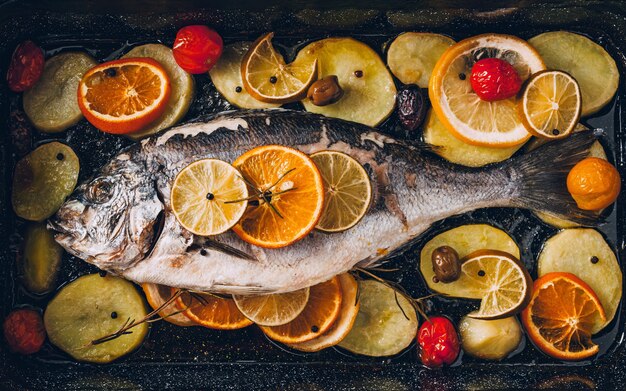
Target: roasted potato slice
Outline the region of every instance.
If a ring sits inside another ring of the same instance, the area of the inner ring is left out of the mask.
[[[26,288],[31,292],[39,294],[45,293],[53,289],[60,266],[63,249],[54,239],[53,233],[49,231],[44,223],[30,224],[25,232],[22,256],[20,258],[19,268],[22,275],[22,280]]]

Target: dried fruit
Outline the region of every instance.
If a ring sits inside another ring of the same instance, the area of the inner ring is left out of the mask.
[[[343,95],[343,91],[339,85],[337,76],[333,75],[329,75],[313,83],[309,88],[307,93],[307,97],[315,106],[325,106],[337,102]]]
[[[419,353],[422,364],[432,368],[437,368],[454,363],[460,352],[460,344],[458,335],[453,324],[448,318],[441,316],[431,316],[423,323],[418,332],[417,339],[419,346]]]
[[[41,315],[35,310],[25,308],[12,311],[5,319],[3,325],[4,336],[11,350],[14,352],[27,355],[35,353],[41,349],[46,337],[46,333]]]
[[[585,210],[601,210],[611,205],[616,201],[621,189],[621,180],[620,175],[616,168],[605,160],[593,157],[588,157],[576,164],[570,171],[567,177],[567,186],[568,190],[576,202],[578,207]]]
[[[427,103],[422,89],[416,85],[408,85],[400,88],[396,98],[398,110],[398,115],[401,123],[406,132],[406,138],[413,139],[417,137],[416,130],[422,125],[427,113]]]
[[[216,64],[222,53],[223,43],[221,36],[215,30],[203,25],[192,25],[181,28],[177,33],[173,48],[173,54],[176,61],[181,68],[190,73],[195,74],[199,74],[207,72]]]
[[[22,92],[33,87],[40,77],[43,72],[44,66],[44,55],[42,49],[37,46],[34,42],[28,40],[19,44],[12,55],[10,64],[7,73],[7,82],[10,89],[15,92]]]
[[[434,250],[431,256],[432,263],[435,276],[440,282],[447,283],[457,280],[461,274],[461,266],[458,254],[451,246],[441,246]]]
[[[514,67],[506,61],[498,58],[486,58],[478,61],[472,66],[470,79],[473,91],[483,100],[490,102],[509,98],[515,96],[519,91],[521,87],[522,81]]]

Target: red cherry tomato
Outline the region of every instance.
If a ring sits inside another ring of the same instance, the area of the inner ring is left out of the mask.
[[[181,68],[190,73],[195,74],[199,74],[207,72],[215,65],[222,53],[223,43],[221,36],[216,32],[208,27],[203,25],[193,25],[181,28],[178,32],[173,47],[173,54],[176,61]]]
[[[470,81],[474,91],[482,100],[491,101],[506,99],[516,95],[519,91],[523,82],[512,65],[505,61],[497,58],[485,58],[475,63],[472,68]]]
[[[420,347],[420,358],[423,364],[432,368],[439,368],[445,364],[450,365],[456,360],[460,351],[460,345],[458,335],[453,324],[448,318],[440,316],[433,316],[424,322],[418,331],[417,340]]]
[[[5,337],[11,350],[18,353],[27,355],[34,353],[40,350],[46,338],[46,333],[41,315],[37,311],[30,309],[19,309],[13,311],[8,315],[3,324],[3,329]]]
[[[7,73],[7,80],[9,88],[15,92],[22,92],[33,87],[40,77],[43,71],[44,65],[44,52],[33,41],[25,41],[18,45],[12,56],[10,64]]]

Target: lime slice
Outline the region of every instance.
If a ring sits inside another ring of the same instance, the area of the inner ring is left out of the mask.
[[[615,61],[604,48],[584,36],[566,31],[556,31],[541,34],[530,39],[529,43],[538,51],[548,68],[567,72],[575,78],[580,86],[582,94],[582,117],[588,116],[597,112],[611,101],[617,90],[619,83],[619,72]]]
[[[148,323],[143,323],[130,329],[131,333],[122,335],[115,339],[95,345],[91,342],[116,332],[130,320],[141,320],[147,313],[143,299],[133,284],[121,278],[110,276],[101,277],[98,273],[80,277],[64,287],[59,292],[49,303],[44,315],[45,328],[51,343],[78,360],[97,363],[108,363],[133,351],[142,343],[148,331]]]
[[[376,357],[396,355],[406,348],[415,340],[418,326],[417,315],[414,308],[407,298],[386,285],[374,280],[359,281],[359,296],[360,308],[350,333],[337,345],[353,353]]]
[[[339,232],[350,228],[357,224],[366,213],[369,207],[371,199],[371,186],[368,174],[358,161],[346,154],[334,151],[320,151],[310,156],[319,170],[323,180],[325,189],[324,210],[316,228],[328,232]]]
[[[259,325],[266,326],[278,326],[288,323],[293,320],[303,311],[307,304],[309,299],[309,288],[304,288],[296,291],[285,293],[251,296],[246,296],[234,295],[233,298],[237,307],[247,318]]]
[[[98,64],[91,56],[84,53],[74,52],[66,52],[54,56],[46,60],[43,72],[40,78],[33,88],[24,92],[23,99],[24,110],[34,126],[41,131],[50,133],[61,132],[74,125],[83,117],[78,105],[77,96],[78,85],[86,71]]]
[[[186,114],[193,100],[194,92],[194,80],[191,75],[178,66],[173,56],[171,48],[160,44],[147,44],[133,48],[121,58],[151,58],[157,61],[165,70],[170,79],[171,93],[165,112],[155,121],[146,128],[134,133],[129,134],[128,137],[136,140],[158,132],[174,125],[182,119]]]

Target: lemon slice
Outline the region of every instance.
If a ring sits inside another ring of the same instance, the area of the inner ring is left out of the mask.
[[[134,133],[128,134],[128,137],[136,140],[150,135],[172,126],[178,122],[186,115],[193,100],[195,87],[194,79],[191,75],[178,66],[173,56],[171,48],[161,44],[146,44],[134,48],[121,58],[151,58],[157,61],[165,70],[170,79],[171,87],[171,94],[165,110],[163,114],[146,128]]]
[[[174,181],[171,192],[171,206],[174,214],[182,226],[194,234],[203,236],[216,235],[224,232],[236,224],[246,210],[248,193],[247,186],[237,170],[227,163],[216,159],[204,159],[195,162],[184,168],[177,176]]]
[[[598,296],[606,313],[606,321],[594,325],[592,334],[595,334],[611,322],[617,312],[622,296],[622,272],[612,249],[600,233],[592,229],[566,229],[547,240],[538,259],[538,277],[553,272],[568,272],[574,274],[588,284]]]
[[[350,333],[337,345],[356,354],[378,357],[394,355],[399,353],[410,345],[416,338],[418,323],[416,311],[408,299],[388,286],[380,282],[372,280],[359,281],[359,296],[360,308]]]
[[[416,84],[422,88],[428,88],[429,78],[436,63],[444,52],[456,42],[453,39],[439,34],[408,32],[400,35],[393,41],[389,47],[387,55],[387,62],[390,70],[403,84]]]
[[[371,199],[371,186],[368,174],[359,162],[348,155],[337,151],[320,151],[310,156],[320,172],[324,185],[325,194],[324,198],[325,203],[320,220],[315,228],[328,232],[337,232],[349,229],[358,223],[368,210]]]
[[[271,42],[274,34],[268,33],[255,41],[244,57],[241,66],[242,81],[245,88],[251,96],[261,101],[269,103],[287,103],[297,101],[305,97],[308,87],[317,79],[317,60],[311,63],[295,61],[291,64],[286,64],[281,54],[274,49]]]
[[[373,49],[364,43],[351,38],[329,38],[310,43],[298,52],[295,62],[311,64],[317,61],[319,70],[318,76],[322,78],[333,75],[337,76],[339,85],[343,90],[343,96],[335,103],[324,106],[316,106],[309,98],[301,101],[307,111],[355,122],[374,127],[384,121],[392,112],[395,106],[396,98],[396,89],[392,76],[379,56]]]
[[[503,161],[512,156],[515,152],[521,148],[522,144],[505,148],[497,148],[471,145],[459,139],[451,134],[438,118],[434,111],[430,110],[427,116],[423,134],[424,141],[429,144],[438,147],[433,149],[433,151],[450,162],[471,167],[478,167],[497,162]]]
[[[462,261],[460,278],[471,291],[472,296],[481,298],[480,308],[476,311],[469,313],[469,317],[481,319],[499,319],[513,315],[521,311],[531,298],[532,290],[532,280],[528,272],[517,258],[505,252],[494,250],[480,250],[469,255]]]
[[[275,104],[263,102],[252,97],[243,86],[241,70],[241,64],[252,43],[250,42],[238,42],[233,44],[225,46],[219,60],[216,64],[209,72],[212,81],[219,92],[232,104],[240,108],[249,109],[258,109],[279,107],[279,104]]]
[[[528,81],[519,103],[520,113],[523,122],[529,132],[538,137],[552,139],[557,139],[565,137],[572,133],[578,122],[582,107],[582,95],[578,84],[574,78],[565,72],[557,71],[542,71],[532,76]]]
[[[435,112],[446,128],[454,135],[469,144],[504,148],[524,143],[530,136],[520,119],[517,110],[516,97],[490,102],[481,100],[473,91],[470,80],[472,67],[478,61],[485,58],[498,58],[508,62],[515,68],[522,81],[528,79],[532,74],[545,69],[545,65],[536,50],[523,40],[513,36],[496,34],[484,34],[463,40],[447,49],[434,67],[429,86],[429,95]]]
[[[455,281],[449,283],[435,282],[432,260],[432,254],[437,247],[446,246],[453,247],[461,259],[478,250],[487,249],[499,250],[511,254],[518,259],[520,255],[519,249],[514,240],[504,231],[486,224],[471,224],[454,228],[439,234],[425,244],[420,254],[420,271],[426,283],[431,290],[443,294],[458,297],[479,299],[483,296],[467,285],[462,277]]]
[[[248,296],[234,295],[233,298],[237,307],[246,317],[255,323],[262,326],[279,326],[290,322],[300,315],[308,303],[310,291],[308,287],[296,291],[284,293],[263,295]]]
[[[538,51],[549,68],[566,72],[576,79],[580,87],[582,95],[582,117],[588,116],[597,112],[612,100],[618,88],[619,82],[619,72],[615,61],[604,48],[584,36],[566,31],[556,31],[541,34],[530,39],[529,43]]]

